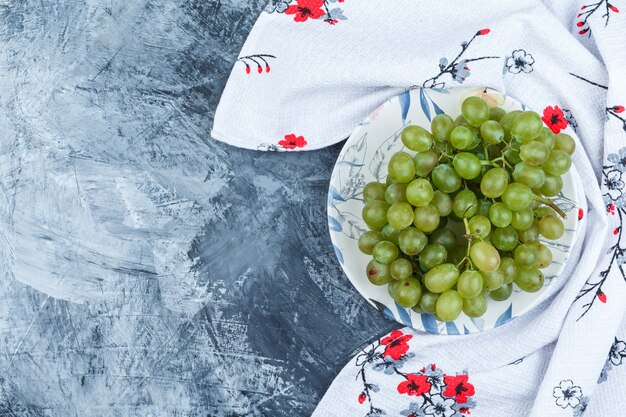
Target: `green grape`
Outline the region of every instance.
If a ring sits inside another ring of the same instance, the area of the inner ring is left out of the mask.
[[[562,175],[568,171],[571,166],[571,159],[570,155],[566,152],[562,150],[558,149],[553,149],[550,153],[550,157],[542,166],[544,170],[547,174],[558,175]]]
[[[414,278],[409,278],[403,281],[399,281],[399,284],[396,284],[394,292],[394,298],[398,304],[406,308],[410,308],[418,304],[420,300],[422,294],[422,290],[420,282]]]
[[[542,244],[538,242],[534,242],[530,244],[532,244],[537,250],[535,267],[541,269],[547,268],[552,262],[553,257],[551,252],[549,248]]]
[[[488,213],[489,209],[493,203],[492,202],[488,200],[480,199],[479,202],[479,206],[478,211],[477,213],[483,216],[488,217]]]
[[[434,191],[429,181],[423,178],[419,178],[412,181],[408,184],[406,191],[406,196],[407,200],[411,205],[419,207],[429,204],[432,199],[434,195]]]
[[[413,222],[416,227],[420,230],[426,233],[429,233],[433,231],[439,226],[440,218],[439,214],[437,210],[434,206],[429,204],[425,206],[415,208],[414,213],[414,218]]]
[[[481,274],[477,271],[473,270],[466,270],[458,277],[457,286],[457,290],[459,294],[464,298],[475,298],[482,292],[483,288],[483,278]]]
[[[518,183],[513,183],[508,185],[501,197],[502,202],[511,210],[518,211],[529,208],[534,199],[534,196],[531,190],[527,185]]]
[[[544,282],[544,275],[540,270],[536,268],[526,269],[520,268],[515,279],[515,283],[517,284],[520,289],[526,292],[536,292],[540,290],[543,286]]]
[[[387,241],[381,241],[375,245],[373,249],[372,254],[375,260],[380,263],[389,264],[399,256],[399,252],[397,246],[391,242]]]
[[[539,233],[548,239],[553,240],[559,239],[563,235],[564,231],[564,225],[561,220],[554,216],[544,216],[538,223],[538,227]]]
[[[387,287],[388,293],[395,301],[395,293],[397,288],[403,281],[396,280],[391,278],[391,276],[390,275],[390,280]]]
[[[447,164],[441,164],[434,168],[431,174],[431,178],[434,185],[440,190],[447,193],[452,193],[459,189],[461,185],[462,180],[460,176],[456,173],[453,167]]]
[[[443,264],[446,260],[447,256],[447,252],[444,246],[439,244],[428,244],[424,248],[419,255],[419,262],[422,267],[427,271],[433,268],[438,265]]]
[[[447,261],[454,264],[458,264],[466,257],[467,251],[467,247],[462,245],[456,245],[452,250],[448,251]]]
[[[452,205],[452,209],[455,215],[461,218],[471,218],[477,213],[478,209],[478,201],[475,194],[471,190],[465,189],[457,193],[453,200]]]
[[[485,173],[481,179],[480,188],[481,191],[484,196],[490,198],[497,198],[501,196],[507,188],[509,177],[508,173],[502,168],[494,167]]]
[[[540,193],[547,197],[553,197],[558,195],[561,191],[563,187],[563,181],[560,175],[556,175],[546,174],[544,182],[540,189]]]
[[[493,272],[499,267],[500,261],[500,256],[498,251],[489,243],[485,241],[479,241],[470,247],[470,258],[473,263],[479,270],[487,272]]]
[[[401,280],[405,280],[411,277],[413,273],[413,267],[412,263],[408,259],[402,258],[398,258],[391,262],[389,269],[390,274],[394,279]]]
[[[566,152],[570,155],[574,153],[576,146],[574,139],[569,135],[564,133],[560,133],[555,136],[555,143],[554,148],[557,149],[562,150]]]
[[[504,152],[503,155],[508,163],[514,165],[522,161],[519,153],[519,150],[516,150],[511,147],[511,148]],[[514,143],[514,141],[511,142]]]
[[[385,240],[391,242],[395,245],[399,245],[399,235],[401,231],[400,229],[396,229],[392,226],[390,224],[386,224],[381,230],[381,232],[383,236],[383,240]]]
[[[459,277],[459,272],[455,265],[447,263],[435,266],[424,275],[423,280],[425,286],[430,292],[437,293],[441,293],[451,288],[456,284]]]
[[[526,185],[532,189],[538,188],[542,186],[545,180],[545,173],[541,167],[539,166],[528,165],[522,162],[516,164],[513,172],[512,176],[515,182],[521,183]]]
[[[442,142],[446,142],[448,139],[451,132],[455,127],[454,120],[449,116],[445,114],[440,114],[435,116],[432,120],[431,125],[431,130],[434,137],[436,141]]]
[[[414,215],[412,206],[408,203],[404,202],[398,202],[400,203],[395,203],[390,206],[387,213],[387,218],[388,222],[393,228],[398,230],[403,229],[409,226],[413,223],[413,219]]]
[[[534,140],[538,142],[540,142],[546,145],[550,150],[554,148],[555,144],[555,136],[553,132],[548,128],[544,127],[540,133]]]
[[[532,141],[523,144],[520,148],[520,157],[525,164],[532,165],[540,165],[547,161],[549,157],[550,153],[550,148],[542,142],[536,141]]]
[[[442,228],[433,232],[430,236],[429,243],[435,243],[443,245],[446,249],[449,252],[457,246],[457,242],[456,235],[453,231],[448,228]]]
[[[514,259],[517,265],[518,265],[522,268],[533,268],[536,262],[537,253],[537,249],[532,245],[527,243],[523,243],[516,248],[514,252]]]
[[[504,282],[504,278],[502,274],[499,269],[491,272],[481,272],[483,279],[483,287],[489,291],[495,290],[501,287]]]
[[[387,211],[390,205],[385,202],[376,200],[366,204],[362,211],[362,215],[363,219],[370,229],[375,230],[380,230],[387,222]]]
[[[508,209],[506,205],[500,202],[497,202],[492,205],[489,210],[489,218],[492,224],[497,227],[502,228],[507,226],[511,223],[512,217],[512,212]]]
[[[428,151],[431,147],[434,139],[430,132],[423,128],[419,126],[414,125],[410,125],[405,127],[402,131],[401,136],[402,143],[409,149],[413,151],[420,152]]]
[[[477,297],[470,299],[463,299],[463,303],[462,310],[468,317],[476,318],[482,316],[486,312],[488,305],[487,299],[484,293],[480,293]]]
[[[471,234],[477,235],[478,237],[482,239],[486,238],[489,234],[491,230],[491,223],[487,217],[479,214],[478,214],[469,219],[468,223],[469,229]]]
[[[483,99],[479,97],[473,96],[465,99],[462,104],[461,109],[463,117],[469,124],[475,127],[480,127],[485,121],[489,120],[490,112],[489,108],[487,104]]]
[[[534,213],[537,218],[540,219],[547,216],[552,216],[556,217],[557,215],[555,211],[551,208],[547,206],[540,206],[534,210]]]
[[[504,115],[499,122],[502,127],[504,131],[506,141],[509,141],[510,137],[510,132],[514,121],[518,115],[522,113],[520,110],[514,110]]]
[[[397,152],[391,157],[389,162],[388,169],[389,174],[396,182],[403,183],[407,183],[415,178],[415,166],[413,160],[409,154],[404,152]]]
[[[532,226],[527,229],[518,231],[518,237],[521,242],[526,243],[537,241],[539,237],[539,233],[537,225],[538,222],[534,222]]]
[[[498,301],[502,301],[506,300],[511,297],[512,291],[512,284],[510,283],[505,283],[499,288],[490,292],[490,296],[493,300]]]
[[[387,176],[386,181],[386,185],[388,186],[396,182],[389,176]]]
[[[489,119],[492,120],[499,122],[503,117],[506,113],[507,112],[503,109],[499,107],[493,107],[491,108],[490,109],[490,115]]]
[[[446,193],[439,190],[435,191],[432,199],[430,203],[432,205],[436,208],[440,216],[443,217],[448,216],[452,211],[452,201],[451,197]]]
[[[366,202],[370,202],[376,200],[385,200],[385,194],[387,187],[386,185],[378,182],[371,182],[366,184],[363,190],[363,197]]]
[[[471,179],[475,178],[481,174],[482,168],[481,162],[477,156],[471,153],[465,152],[458,152],[454,157],[452,162],[454,169],[461,178],[466,179]]]
[[[438,299],[439,295],[425,290],[423,293],[419,303],[420,307],[424,312],[432,314],[436,312],[436,303]]]
[[[455,120],[455,125],[457,126],[461,126],[470,127],[469,123],[464,119],[462,115],[459,115]]]
[[[407,184],[399,183],[393,183],[388,186],[386,190],[384,199],[387,203],[392,204],[399,202],[407,202],[406,195]]]
[[[517,230],[524,230],[532,226],[534,219],[534,214],[531,208],[513,212],[512,216],[511,225]]]
[[[518,232],[511,226],[505,226],[507,227],[498,228],[493,231],[491,237],[491,241],[493,245],[499,250],[505,252],[511,251],[515,249],[519,243],[518,238]]]
[[[468,127],[464,126],[456,126],[450,134],[449,143],[455,148],[459,150],[468,150],[473,148],[477,145],[478,139],[474,132]]]
[[[489,120],[481,125],[480,130],[481,137],[483,138],[484,142],[491,145],[500,143],[504,138],[504,130],[501,125],[497,121],[493,120]]]
[[[387,264],[381,263],[375,260],[371,260],[368,264],[366,270],[367,275],[368,279],[372,284],[377,285],[382,285],[386,284],[390,282],[391,278],[389,271],[389,267]]]
[[[422,232],[413,227],[407,227],[400,232],[398,240],[401,251],[407,255],[411,256],[418,255],[424,248],[428,244],[428,239],[426,235]]]
[[[358,240],[358,246],[361,252],[365,254],[371,255],[373,248],[376,244],[384,239],[382,233],[378,231],[367,231],[360,236]]]
[[[509,283],[513,282],[517,274],[517,267],[513,258],[507,257],[502,257],[500,266],[498,270],[502,273],[504,283]]]
[[[513,121],[510,132],[512,136],[520,142],[525,143],[534,139],[541,131],[543,127],[543,123],[540,117],[537,113],[530,111],[524,111],[517,116]]]
[[[424,177],[428,175],[437,164],[438,160],[437,154],[433,150],[429,150],[424,152],[419,152],[414,155],[413,159],[415,167],[416,175],[420,177]]]
[[[438,299],[436,305],[436,313],[439,318],[443,321],[452,321],[456,319],[461,314],[463,304],[463,300],[456,290],[449,289],[441,294]]]

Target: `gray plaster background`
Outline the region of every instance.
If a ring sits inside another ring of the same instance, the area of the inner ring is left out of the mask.
[[[216,104],[237,54],[263,4],[263,0],[214,0],[168,1],[76,0],[68,1],[0,0],[0,319],[0,416],[308,416],[334,376],[359,344],[395,326],[366,305],[343,276],[330,245],[325,218],[326,185],[340,146],[314,152],[296,154],[247,152],[208,139]]]

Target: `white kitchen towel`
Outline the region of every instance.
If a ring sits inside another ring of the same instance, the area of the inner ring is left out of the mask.
[[[314,416],[362,416],[366,415],[451,416],[471,413],[480,416],[568,416],[595,415],[621,416],[625,399],[602,380],[609,350],[620,362],[626,353],[617,332],[626,308],[625,250],[622,223],[626,210],[623,194],[626,166],[626,23],[624,0],[578,2],[570,0],[546,1],[533,0],[468,2],[397,0],[385,3],[361,0],[272,0],[254,27],[233,70],[216,113],[212,136],[218,140],[249,149],[292,151],[315,149],[344,140],[366,115],[391,96],[413,87],[489,86],[506,92],[544,115],[544,120],[555,132],[568,126],[576,131],[578,142],[574,162],[584,181],[589,210],[580,214],[585,227],[560,281],[562,290],[527,314],[491,331],[469,336],[435,336],[404,329],[381,338],[356,354],[333,382]],[[623,405],[612,414],[596,414],[608,404]]]

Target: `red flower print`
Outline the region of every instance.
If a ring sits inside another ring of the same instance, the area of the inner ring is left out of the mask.
[[[308,18],[317,19],[325,14],[325,12],[322,8],[324,1],[322,0],[297,0],[297,5],[291,5],[285,10],[284,14],[294,15],[294,21],[299,22],[305,22]]]
[[[427,376],[423,375],[411,374],[406,374],[406,381],[402,382],[398,385],[397,389],[400,394],[406,394],[410,396],[420,396],[430,391],[431,385],[427,380]]]
[[[614,106],[612,109],[614,112],[619,114],[620,113],[624,112],[625,109],[624,106],[620,105],[616,105],[618,106]]]
[[[409,347],[407,343],[412,337],[411,335],[404,335],[400,330],[395,330],[388,336],[382,339],[380,343],[386,346],[383,356],[390,356],[394,360],[398,360],[408,351]]]
[[[282,146],[283,148],[291,150],[304,147],[307,143],[303,136],[297,136],[294,134],[288,134],[284,136],[284,139],[278,142],[278,145]]]
[[[609,7],[609,8],[612,12],[619,13],[619,9],[616,7],[612,5],[610,6]]]
[[[367,398],[367,395],[363,392],[358,396],[358,400],[359,404],[363,404]]]
[[[486,35],[490,33],[490,29],[488,28],[484,28],[486,29],[482,29],[477,32],[476,36]]]
[[[548,105],[544,110],[542,119],[547,126],[556,134],[560,133],[561,130],[567,127],[568,123],[561,109],[558,105],[553,107]]]
[[[616,211],[616,206],[612,203],[610,203],[607,207],[607,212],[611,214],[611,215],[615,215]]]
[[[454,397],[457,403],[462,404],[467,402],[468,398],[475,394],[474,386],[468,382],[468,375],[463,374],[455,376],[444,376],[444,382],[446,386],[446,389],[443,393],[444,396],[449,397]]]
[[[470,408],[462,407],[459,410],[459,411],[461,414],[465,414],[470,415],[471,413],[469,409]]]
[[[606,294],[604,292],[600,291],[598,291],[597,294],[598,299],[603,303],[606,303],[607,299]]]
[[[584,210],[581,208],[579,208],[578,213],[578,220],[582,220],[584,216]]]

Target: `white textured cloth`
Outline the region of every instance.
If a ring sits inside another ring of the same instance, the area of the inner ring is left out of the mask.
[[[403,328],[364,347],[342,370],[315,411],[314,417],[382,415],[451,417],[471,414],[483,416],[626,416],[626,324],[621,326],[626,308],[625,252],[622,221],[626,213],[623,173],[626,169],[626,8],[624,0],[559,1],[536,0],[463,2],[399,0],[384,3],[365,0],[272,0],[257,22],[241,52],[217,110],[212,137],[244,148],[286,151],[317,149],[345,139],[364,117],[386,99],[413,86],[434,87],[487,86],[499,89],[543,113],[545,121],[555,132],[568,125],[577,131],[578,144],[573,160],[584,181],[589,210],[583,214],[583,230],[566,267],[561,290],[532,311],[498,328],[479,334],[463,336],[434,336]]]

